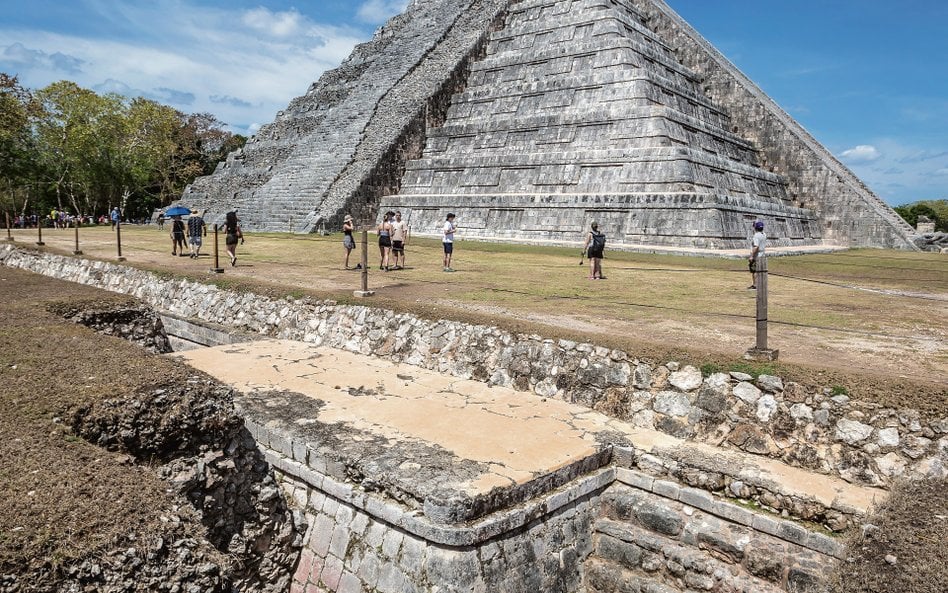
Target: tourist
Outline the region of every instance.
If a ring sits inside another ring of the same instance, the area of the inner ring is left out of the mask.
[[[172,256],[177,255],[182,257],[186,255],[185,250],[186,245],[185,240],[185,224],[182,220],[181,217],[176,215],[172,217],[172,225],[170,234],[173,246]]]
[[[402,220],[402,216],[400,211],[395,211],[395,220],[391,222],[392,230],[392,251],[394,258],[394,265],[395,269],[404,269],[405,265],[405,254],[404,249],[409,237],[409,229],[407,223]]]
[[[755,275],[757,268],[757,263],[761,257],[765,256],[767,237],[764,231],[765,224],[762,220],[758,220],[753,223],[754,234],[751,241],[751,252],[748,259],[748,267],[752,278],[752,282],[748,289],[752,290],[757,288]]]
[[[163,212],[160,212],[157,217],[157,224],[159,229],[163,229],[165,221],[165,216]]]
[[[119,224],[121,215],[119,209],[116,205],[112,210],[110,214],[111,225],[113,229]]]
[[[232,267],[236,265],[237,258],[236,253],[236,247],[239,240],[242,245],[244,240],[238,217],[236,211],[231,211],[226,214],[224,227],[225,231],[225,242],[226,248],[231,260]]]
[[[202,245],[202,235],[207,236],[206,224],[202,216],[198,215],[198,210],[192,210],[191,215],[187,221],[188,237],[188,242],[190,249],[190,257],[193,259],[199,257],[200,249]]]
[[[389,271],[389,262],[391,254],[392,240],[392,226],[390,221],[393,214],[392,212],[386,212],[383,217],[382,222],[377,226],[378,236],[378,241],[380,252],[380,270]]]
[[[451,263],[453,252],[454,233],[456,232],[457,228],[455,224],[455,214],[449,213],[443,226],[443,248],[444,252],[443,269],[444,272],[454,272],[455,270],[451,267]]]
[[[594,221],[590,226],[591,230],[587,235],[583,250],[589,260],[590,268],[589,280],[606,279],[602,274],[601,264],[606,240],[605,235],[599,231],[598,223]]]
[[[342,229],[344,235],[343,240],[343,244],[346,251],[345,267],[346,271],[350,269],[349,261],[351,252],[355,247],[355,242],[353,236],[354,225],[353,224],[353,217],[347,214],[344,218]],[[361,264],[356,267],[361,269]]]

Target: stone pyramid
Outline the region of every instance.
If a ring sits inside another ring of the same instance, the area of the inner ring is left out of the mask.
[[[581,242],[591,220],[598,220],[612,244],[722,249],[746,246],[750,221],[764,219],[777,245],[829,244],[913,248],[914,231],[661,0],[430,0],[415,3],[357,51],[338,69],[327,74],[211,176],[197,180],[182,199],[222,212],[237,206],[247,228],[310,232],[324,225],[333,230],[347,211],[368,224],[387,209],[401,209],[416,234],[437,234],[447,212],[456,212],[465,238],[561,243]]]

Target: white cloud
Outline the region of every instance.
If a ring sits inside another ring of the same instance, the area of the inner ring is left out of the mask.
[[[840,156],[843,161],[854,164],[871,162],[879,159],[883,156],[876,147],[871,145],[859,145],[841,152]]]
[[[359,7],[357,14],[357,18],[362,22],[374,24],[380,24],[392,17],[405,11],[409,3],[409,0],[368,0]]]
[[[295,97],[304,94],[311,83],[326,70],[338,66],[357,43],[367,40],[370,32],[318,22],[295,10],[278,12],[259,7],[253,10],[212,8],[195,0],[157,0],[148,4],[130,0],[96,0],[87,5],[90,22],[104,23],[123,34],[104,38],[99,28],[94,34],[61,34],[40,30],[15,29],[0,23],[0,70],[18,75],[22,84],[36,89],[67,77],[85,88],[156,99],[190,112],[210,112],[242,133],[247,133],[251,123],[268,122]]]
[[[259,33],[264,33],[274,37],[289,37],[300,34],[306,27],[306,18],[294,9],[284,12],[273,12],[262,6],[245,12],[241,19],[244,24]]]
[[[909,145],[899,140],[888,138],[876,138],[870,147],[877,154],[876,158],[859,160],[846,160],[852,171],[880,196],[890,204],[897,204],[926,199],[937,199],[948,198],[948,152],[942,147],[926,147]],[[873,151],[860,151],[864,156],[871,155]],[[842,151],[841,156],[850,151]]]

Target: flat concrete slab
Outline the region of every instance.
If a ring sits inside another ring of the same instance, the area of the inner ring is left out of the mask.
[[[838,479],[801,470],[770,459],[685,441],[654,430],[637,428],[584,407],[471,380],[464,380],[424,369],[340,350],[284,340],[263,340],[176,353],[188,363],[237,389],[237,406],[249,418],[288,440],[268,443],[324,474],[359,483],[368,490],[382,491],[440,523],[466,522],[537,496],[608,463],[614,444],[765,485],[774,491],[820,502],[825,506],[862,514],[884,494],[880,490],[855,486]]]

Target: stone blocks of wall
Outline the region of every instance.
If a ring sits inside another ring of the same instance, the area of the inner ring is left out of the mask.
[[[685,490],[664,491],[657,487],[648,492],[618,482],[602,495],[602,517],[595,522],[595,548],[587,567],[587,586],[596,593],[624,591],[638,583],[660,591],[742,591],[750,593],[823,591],[826,576],[843,553],[843,547],[834,540],[796,524],[745,511],[743,524],[730,520],[714,500],[704,492]]]

